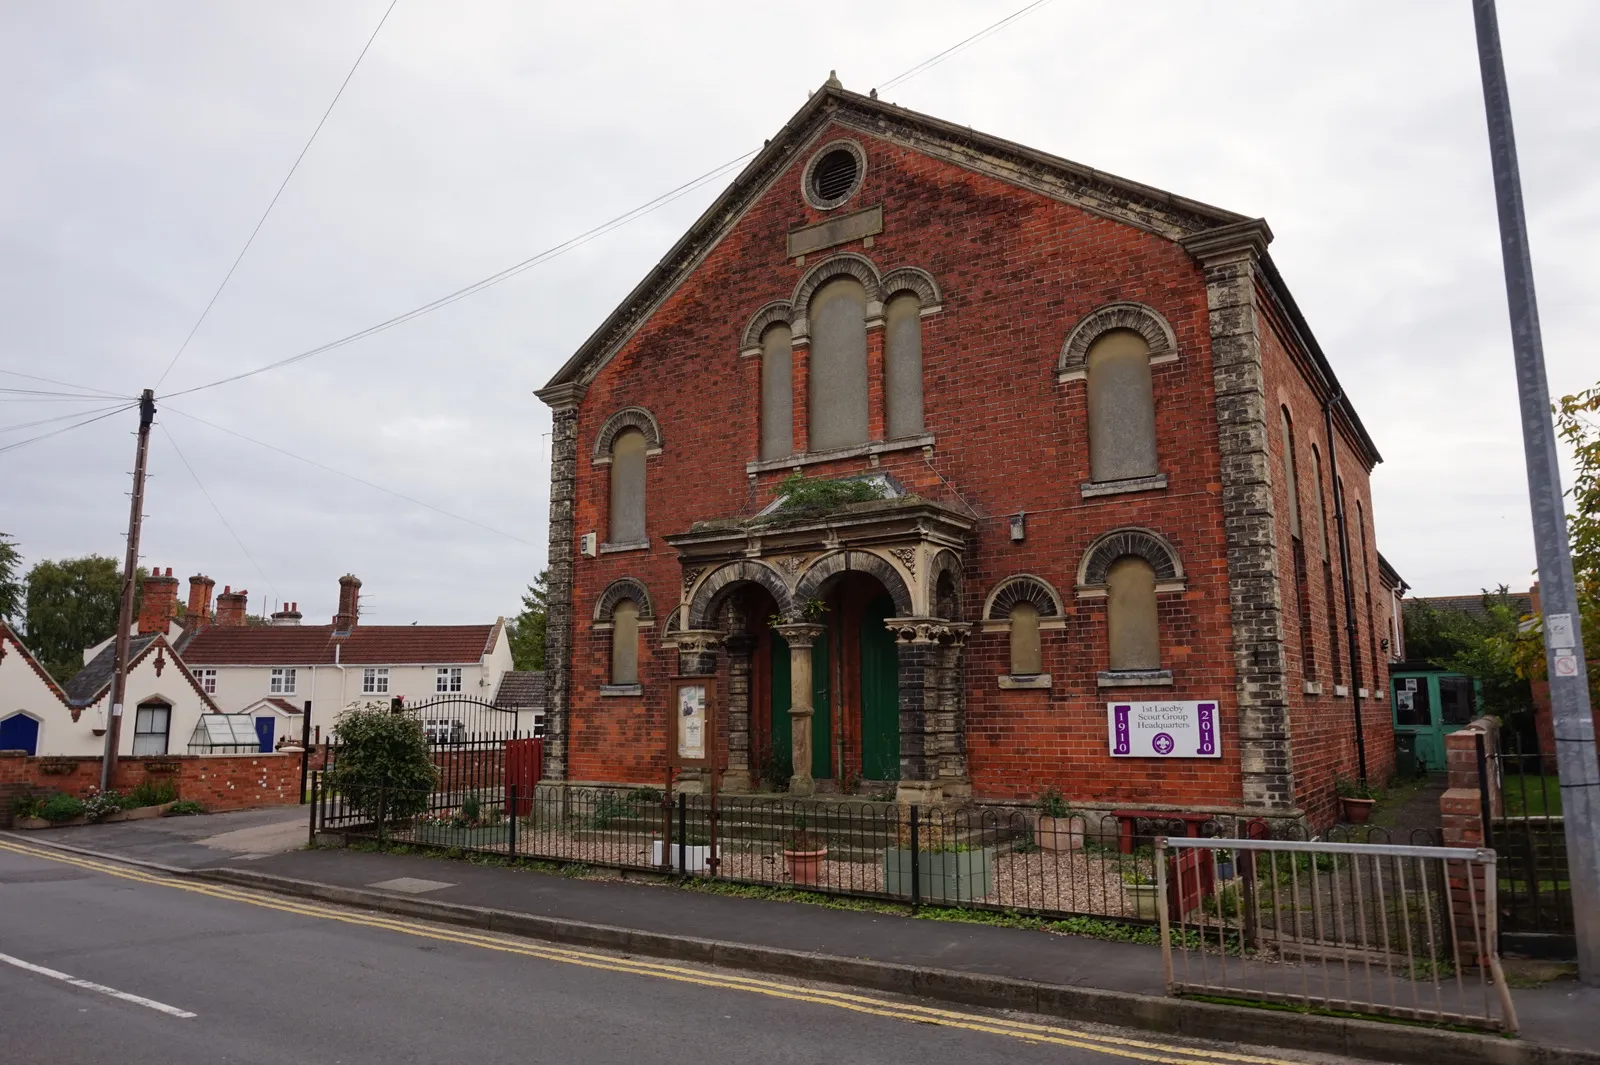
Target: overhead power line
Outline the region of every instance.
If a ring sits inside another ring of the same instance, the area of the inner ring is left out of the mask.
[[[0,374],[23,378],[74,390],[74,394],[89,394],[93,397],[100,397],[112,399],[127,399],[133,402],[137,398],[114,392],[110,392],[90,386],[80,385],[28,373],[0,368]],[[65,395],[68,393],[47,393],[55,395]]]
[[[166,405],[164,409],[216,430],[288,457],[445,516],[527,546],[534,547],[538,545],[512,534],[378,484],[252,437],[170,406]]]
[[[88,411],[80,410],[38,420],[0,427],[0,434],[39,426],[105,412],[126,409],[125,405],[116,405]]]
[[[546,249],[514,265],[430,302],[333,341],[247,371],[161,397],[171,399],[242,380],[305,360],[387,330],[482,291],[648,214],[699,188],[755,156],[760,149],[753,149],[639,206],[570,239]],[[881,88],[889,88],[912,78],[995,33],[1050,1],[1034,0],[1029,4],[982,29],[885,83]]]
[[[280,598],[276,587],[246,546],[202,482],[192,465],[187,459],[168,428],[162,422],[157,422],[182,463],[200,491],[236,544],[272,592],[275,600]]]
[[[137,402],[132,402],[93,417],[35,436],[0,447],[0,454],[19,449],[35,442],[62,434],[89,424],[114,416],[137,406]]]
[[[954,45],[878,86],[880,93],[911,79],[1004,28],[1008,25],[1050,2],[1050,0],[1035,0],[1022,8],[982,29]]]
[[[157,382],[155,387],[159,388],[183,354],[243,259],[290,181],[326,122],[396,4],[398,0],[391,0],[322,116],[221,282]]]
[[[196,387],[167,394],[163,399],[175,398],[238,381],[293,364],[384,331],[473,295],[569,251],[600,236],[648,214],[701,187],[752,157],[756,152],[751,150],[629,211],[561,243],[546,249],[512,266],[423,305],[341,338],[286,358]]]

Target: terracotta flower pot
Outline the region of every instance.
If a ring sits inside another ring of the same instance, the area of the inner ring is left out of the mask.
[[[817,850],[795,851],[785,849],[783,853],[789,877],[794,883],[815,885],[818,881],[821,865],[828,852],[826,847]]]
[[[1367,822],[1376,800],[1368,798],[1340,797],[1344,822],[1351,824],[1362,824]]]

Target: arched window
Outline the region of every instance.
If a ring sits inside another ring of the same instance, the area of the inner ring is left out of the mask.
[[[614,606],[612,612],[612,638],[610,680],[611,685],[633,685],[639,683],[638,662],[639,606],[631,599],[623,599]]]
[[[1284,481],[1288,504],[1288,516],[1291,535],[1296,538],[1301,537],[1301,528],[1299,504],[1299,495],[1292,424],[1287,408],[1280,408],[1282,443],[1282,458],[1284,470]]]
[[[645,477],[647,442],[645,434],[637,428],[629,428],[617,434],[611,448],[609,527],[608,543],[613,544],[637,544],[646,541],[645,522]]]
[[[1038,608],[1031,602],[1023,601],[1015,604],[1010,611],[1010,674],[1016,676],[1036,675],[1042,672],[1042,657]]]
[[[885,312],[887,435],[891,439],[920,435],[924,430],[921,322],[921,301],[915,293],[904,292],[889,300]]]
[[[1160,646],[1155,587],[1156,577],[1154,568],[1141,556],[1125,556],[1112,563],[1107,573],[1109,667],[1111,671],[1155,670],[1160,668]]]
[[[1319,450],[1313,445],[1311,451],[1316,499],[1316,509],[1318,521],[1318,535],[1320,551],[1326,561],[1329,557],[1329,541],[1325,495],[1325,487]]]
[[[778,323],[769,327],[761,336],[761,458],[784,458],[793,452],[792,330],[788,324]]]
[[[1157,473],[1153,398],[1149,347],[1142,335],[1130,329],[1114,329],[1095,340],[1086,353],[1091,479],[1097,482],[1116,481],[1153,476]]]
[[[859,445],[868,441],[868,398],[866,354],[866,289],[854,278],[842,277],[830,281],[817,290],[809,305],[810,348],[809,367],[809,451],[822,451]]]

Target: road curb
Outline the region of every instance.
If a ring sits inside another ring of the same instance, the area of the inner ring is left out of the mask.
[[[1498,1037],[1397,1024],[1264,1010],[1074,986],[1055,985],[988,974],[943,970],[662,933],[374,892],[232,868],[178,871],[178,875],[557,943],[857,987],[963,1005],[1004,1009],[1201,1039],[1229,1041],[1419,1065],[1448,1060],[1453,1065],[1600,1065],[1600,1053]]]

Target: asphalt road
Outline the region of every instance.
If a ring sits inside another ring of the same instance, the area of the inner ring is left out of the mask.
[[[703,1065],[707,1063],[867,1063],[959,1061],[967,1065],[1149,1061],[1188,1065],[1273,1065],[1333,1059],[1192,1043],[1057,1020],[972,1011],[711,969],[578,950],[183,880],[0,839],[0,1059],[22,1065],[186,1065],[193,1063],[388,1065],[395,1063]]]

